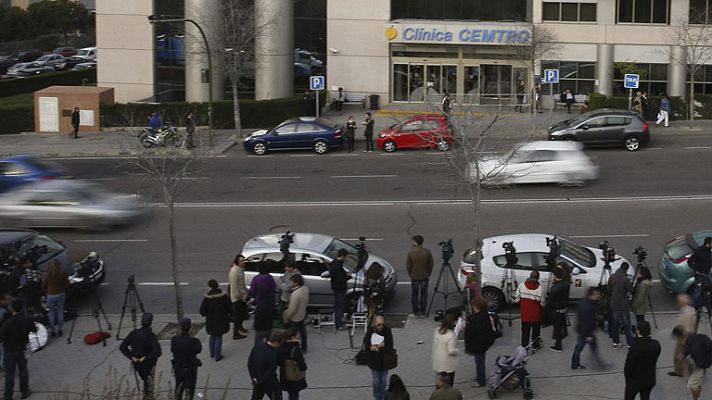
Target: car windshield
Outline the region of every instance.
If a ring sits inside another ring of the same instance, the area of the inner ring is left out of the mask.
[[[47,236],[38,234],[27,239],[22,242],[19,249],[19,256],[24,256],[28,250],[32,249],[36,246],[40,246],[41,250],[38,249],[39,255],[37,262],[41,264],[54,257],[64,251],[64,246]],[[46,251],[44,250],[44,246],[46,246]]]
[[[560,248],[561,254],[585,267],[591,268],[595,267],[596,263],[595,256],[591,251],[584,247],[565,240],[563,239],[559,239],[560,244]]]
[[[90,54],[91,50],[80,50],[77,54],[77,55],[82,56],[86,56]]]
[[[348,270],[354,270],[358,263],[358,251],[355,247],[350,244],[336,238],[332,240],[332,241],[324,252],[325,255],[332,259],[335,259],[338,251],[341,249],[345,249],[348,253],[344,261],[344,265],[346,266]]]

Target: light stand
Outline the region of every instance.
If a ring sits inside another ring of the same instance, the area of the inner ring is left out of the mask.
[[[442,255],[443,261],[436,283],[426,315],[427,318],[430,314],[436,294],[442,294],[444,301],[444,310],[447,310],[447,303],[450,294],[462,294],[462,290],[459,285],[457,278],[449,262],[454,253],[453,243],[452,239],[449,239],[445,242],[440,242],[439,244],[442,249]],[[446,269],[455,285],[456,290],[453,292],[449,292],[449,281],[445,273]],[[440,290],[440,285],[444,284],[444,290]]]
[[[131,320],[133,324],[133,329],[136,329],[137,325],[137,304],[140,308],[142,314],[145,314],[145,309],[135,285],[135,274],[131,274],[127,279],[127,286],[125,292],[117,334],[117,340],[121,340],[120,334],[127,306],[128,304],[131,315]]]

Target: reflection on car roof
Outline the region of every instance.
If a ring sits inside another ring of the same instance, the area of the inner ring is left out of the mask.
[[[323,253],[334,238],[326,235],[313,233],[295,232],[294,243],[291,244],[290,249],[300,249],[309,250],[320,253]],[[279,242],[284,232],[271,234],[257,235],[248,240],[244,246],[244,250],[265,249],[279,249]]]
[[[517,253],[537,251],[538,252],[548,252],[549,250],[546,244],[546,238],[552,238],[556,235],[549,234],[530,233],[526,234],[517,234],[497,236],[485,238],[483,241],[483,253],[488,254],[499,253],[504,254],[503,243],[513,241],[516,249]]]

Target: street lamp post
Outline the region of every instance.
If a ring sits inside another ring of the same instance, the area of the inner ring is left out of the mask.
[[[148,17],[149,23],[153,24],[158,23],[162,23],[185,22],[190,23],[197,28],[203,40],[207,52],[208,68],[208,121],[209,129],[213,129],[213,99],[212,76],[212,64],[211,53],[208,40],[201,26],[195,21],[191,19],[182,18],[178,18],[170,16],[158,15],[150,15]]]

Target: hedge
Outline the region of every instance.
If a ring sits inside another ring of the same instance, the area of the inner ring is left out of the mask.
[[[589,94],[589,109],[594,110],[602,108],[628,109],[628,97],[617,96],[609,97],[596,93]],[[687,104],[681,97],[670,97],[671,107],[671,116],[677,116],[682,119],[686,118],[687,110]],[[659,111],[661,97],[648,97],[649,111],[647,119],[651,120],[656,116]],[[712,96],[697,96],[695,100],[703,102],[705,109],[710,111],[703,114],[703,118],[712,118]]]
[[[82,85],[84,80],[88,83],[96,83],[96,69],[87,69],[89,70],[73,71],[53,72],[42,74],[32,77],[12,79],[4,79],[0,80],[0,97],[6,97],[26,93],[30,93],[52,86],[78,86]]]
[[[34,131],[34,107],[31,105],[5,105],[0,107],[0,115],[4,116],[2,125],[0,128],[0,134],[14,134],[23,132]]]

